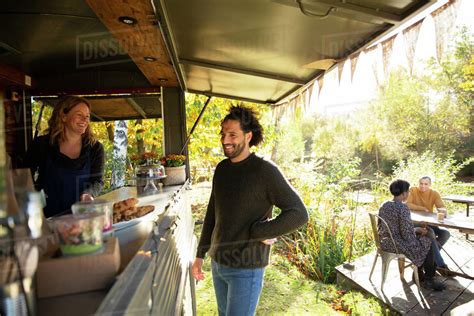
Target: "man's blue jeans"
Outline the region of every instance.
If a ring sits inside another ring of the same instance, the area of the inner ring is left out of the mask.
[[[441,247],[446,243],[450,236],[450,235],[449,231],[440,228],[436,226],[429,226],[433,231],[436,237],[436,239],[441,246]],[[444,267],[445,263],[441,255],[440,250],[440,246],[439,248],[437,243],[434,252],[435,262],[438,267]]]
[[[252,316],[255,312],[263,285],[264,268],[248,269],[244,269],[230,268],[219,264],[212,260],[212,275],[218,306],[219,316]]]

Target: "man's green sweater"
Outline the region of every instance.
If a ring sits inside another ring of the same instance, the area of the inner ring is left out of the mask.
[[[293,231],[307,222],[308,214],[302,201],[293,188],[286,180],[275,164],[253,154],[240,162],[233,164],[229,158],[221,161],[216,168],[213,180],[212,191],[196,256],[203,259],[208,251],[212,259],[218,263],[228,267],[239,268],[258,268],[266,266],[269,260],[270,246],[263,244],[262,240],[274,238]],[[272,218],[272,210],[274,205],[280,208],[281,212],[276,218]]]

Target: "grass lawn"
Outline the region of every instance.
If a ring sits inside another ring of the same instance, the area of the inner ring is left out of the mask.
[[[361,293],[353,291],[347,292],[331,284],[325,284],[308,279],[303,275],[283,257],[276,253],[272,253],[271,263],[267,268],[265,273],[264,286],[256,313],[258,315],[338,315],[342,314],[363,315],[381,315],[386,313],[375,299],[364,297]],[[217,308],[210,269],[210,261],[206,259],[203,270],[207,272],[205,280],[197,284],[196,292],[197,302],[197,315],[217,315]]]

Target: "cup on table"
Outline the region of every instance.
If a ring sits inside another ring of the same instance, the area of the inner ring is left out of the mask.
[[[445,218],[445,213],[441,212],[438,212],[437,215],[437,219],[439,222],[443,222]]]

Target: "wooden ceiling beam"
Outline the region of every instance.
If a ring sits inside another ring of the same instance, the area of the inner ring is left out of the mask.
[[[138,113],[141,115],[143,119],[147,119],[146,113],[144,111],[141,106],[136,103],[132,98],[128,98],[124,99],[129,103],[129,105],[133,107],[137,112]]]
[[[98,97],[107,95],[105,96],[109,97],[115,95],[132,94],[130,95],[143,94],[161,94],[161,87],[144,87],[142,88],[127,88],[105,89],[61,89],[57,90],[53,89],[45,89],[37,90],[33,89],[30,95],[39,97],[44,96],[72,95],[86,96],[89,97],[98,96]]]
[[[127,53],[147,79],[153,86],[178,87],[178,80],[170,59],[167,53],[165,44],[155,16],[151,2],[145,0],[131,1],[85,0],[108,30],[118,41],[121,46]],[[119,17],[131,17],[138,22],[133,25],[128,25],[119,21]],[[144,57],[150,57],[156,60],[147,61]]]
[[[2,64],[0,64],[0,81],[2,81],[7,84],[18,85],[31,88],[32,84],[32,78],[28,75],[8,65]]]

